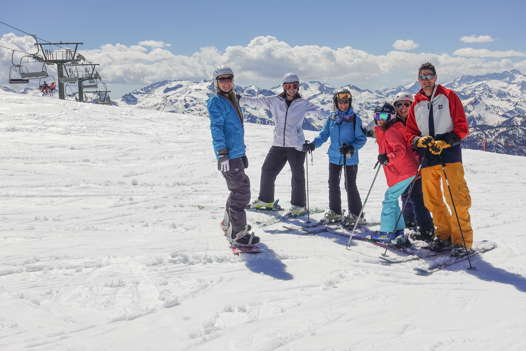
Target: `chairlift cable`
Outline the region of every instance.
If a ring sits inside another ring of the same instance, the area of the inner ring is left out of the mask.
[[[1,20],[0,19],[0,24],[3,24],[11,28],[21,32],[25,34],[29,35],[38,39],[45,42],[49,42],[50,41],[38,37],[34,34],[29,33],[23,30],[13,26]]]

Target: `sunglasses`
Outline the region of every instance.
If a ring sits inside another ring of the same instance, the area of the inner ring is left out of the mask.
[[[412,106],[411,105],[411,103],[407,102],[405,103],[396,103],[393,105],[397,108],[399,108],[403,106],[408,107]]]
[[[382,120],[386,121],[390,119],[393,115],[389,113],[385,112],[375,112],[374,117],[375,120]]]
[[[432,80],[435,76],[435,74],[428,74],[424,75],[419,75],[419,80]]]
[[[350,104],[351,100],[352,99],[343,99],[337,98],[337,103],[344,104]]]
[[[283,85],[284,89],[298,89],[299,87],[299,83],[284,83]]]
[[[233,80],[233,76],[227,76],[225,77],[218,77],[216,80],[220,82],[232,82]]]

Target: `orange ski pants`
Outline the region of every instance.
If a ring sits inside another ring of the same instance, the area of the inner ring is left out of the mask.
[[[469,209],[471,206],[471,199],[464,175],[464,169],[461,162],[441,164],[424,168],[421,169],[422,181],[422,187],[425,206],[432,214],[434,224],[436,228],[435,233],[438,238],[442,240],[450,239],[453,244],[462,246],[464,245],[461,233],[459,229],[460,224],[467,248],[471,248],[473,241],[473,232],[470,218]],[[453,205],[453,201],[458,215],[458,222]],[[453,200],[451,197],[447,182],[448,180]]]

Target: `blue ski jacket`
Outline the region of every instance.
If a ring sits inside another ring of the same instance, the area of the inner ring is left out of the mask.
[[[244,129],[242,116],[238,115],[231,101],[226,97],[219,95],[215,95],[208,100],[207,106],[210,120],[210,124],[213,147],[218,160],[220,157],[219,151],[227,149],[229,159],[233,159],[245,156],[246,147],[244,143]]]
[[[354,152],[351,157],[346,159],[346,165],[356,165],[359,163],[358,150],[364,146],[367,140],[362,128],[362,124],[361,120],[354,112],[351,107],[347,112],[338,111],[331,113],[319,135],[315,138],[313,142],[316,148],[322,145],[330,136],[330,145],[328,150],[329,162],[338,165],[343,165],[343,155],[339,149],[345,144],[350,145],[354,147]]]

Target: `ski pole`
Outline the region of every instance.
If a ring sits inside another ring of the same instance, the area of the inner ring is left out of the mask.
[[[416,173],[415,177],[412,181],[408,192],[408,196],[407,197],[403,203],[402,209],[395,223],[393,230],[394,233],[402,215],[405,210],[407,203],[408,203],[412,193],[414,185],[416,182],[420,173],[422,167],[423,161],[423,157],[420,163]],[[386,246],[384,251],[381,256],[387,256],[387,246]]]
[[[463,245],[466,252],[467,257],[469,266],[468,269],[474,269],[474,267],[472,266],[470,258],[465,239],[461,225],[456,207],[452,193],[450,184],[447,176],[445,164],[441,159],[442,172],[444,173],[444,175],[448,189],[452,204],[455,214],[457,222],[461,235],[463,241]]]
[[[373,169],[377,169],[374,177],[363,204],[359,215],[358,218],[361,218],[362,214],[371,192],[378,174],[381,167],[378,167],[379,164],[378,160],[373,168]],[[347,249],[350,249],[350,245],[359,222],[360,221],[356,221],[353,228],[346,246]]]
[[[345,184],[347,184],[347,180],[346,165],[346,154],[343,154],[343,164],[344,180]],[[341,223],[345,223],[345,212],[342,208],[343,222]],[[338,184],[340,181],[338,176],[338,178]],[[341,202],[341,197],[340,199],[340,204]],[[339,183],[338,186],[339,188]],[[349,203],[348,206],[349,208]],[[350,213],[349,214],[350,216]]]
[[[310,223],[310,203],[309,184],[309,179],[308,154],[310,151],[306,153],[306,187],[307,207],[307,223]]]

